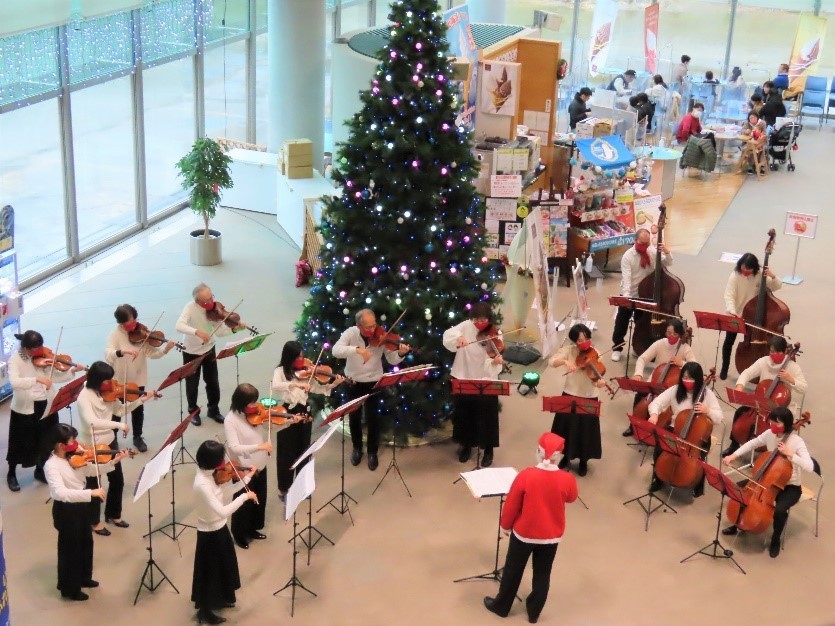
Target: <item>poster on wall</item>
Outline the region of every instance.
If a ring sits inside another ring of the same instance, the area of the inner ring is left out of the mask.
[[[645,8],[644,35],[645,61],[645,69],[651,74],[656,74],[657,70],[658,28],[659,20],[660,4],[651,4]]]
[[[5,205],[0,212],[0,253],[7,251],[14,247],[14,208],[10,205]]]
[[[534,210],[525,220],[526,231],[531,244],[529,248],[529,266],[533,275],[535,301],[537,306],[539,330],[542,341],[542,357],[549,357],[557,348],[558,342],[556,326],[550,299],[550,286],[548,280],[547,239],[549,214],[547,209]]]
[[[481,78],[482,83],[481,104],[481,112],[497,115],[503,115],[512,116],[516,114],[518,101],[519,75],[521,64],[489,61],[482,64],[483,74]]]
[[[596,0],[590,38],[591,43],[589,49],[589,71],[592,76],[598,75],[605,66],[611,42],[618,10],[618,0]]]
[[[447,40],[449,44],[449,54],[469,60],[469,74],[466,80],[461,83],[462,89],[460,96],[462,103],[459,115],[456,120],[456,124],[465,127],[469,130],[473,130],[475,126],[478,60],[478,49],[472,34],[468,7],[464,5],[446,11],[443,16],[447,29]]]
[[[644,228],[650,232],[651,238],[651,245],[657,245],[658,233],[658,224],[660,216],[660,207],[662,203],[662,198],[659,194],[635,199],[633,204],[634,206],[634,224],[636,229]]]
[[[805,86],[806,78],[816,71],[822,51],[827,24],[827,19],[808,13],[803,13],[800,17],[790,59],[789,75],[790,89],[802,91]]]

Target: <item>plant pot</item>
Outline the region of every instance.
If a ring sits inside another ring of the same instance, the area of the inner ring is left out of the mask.
[[[222,239],[220,231],[209,229],[209,238],[204,237],[204,229],[191,231],[190,236],[190,260],[192,264],[200,266],[210,266],[222,263]]]

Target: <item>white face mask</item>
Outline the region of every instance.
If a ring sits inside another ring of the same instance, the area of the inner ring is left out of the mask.
[[[692,116],[697,119],[698,119],[701,117],[702,111],[697,109],[692,112]]]

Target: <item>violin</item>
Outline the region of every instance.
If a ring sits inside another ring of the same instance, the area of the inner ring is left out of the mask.
[[[314,380],[322,385],[330,384],[334,383],[338,375],[334,373],[332,367],[325,365],[316,365],[309,359],[305,358],[303,367],[294,371],[294,377],[299,380],[306,381]]]
[[[206,313],[208,320],[215,322],[224,322],[228,328],[235,330],[243,325],[252,335],[258,335],[258,330],[254,327],[242,323],[240,315],[236,312],[227,310],[222,303],[215,301],[213,308]]]
[[[793,472],[792,463],[775,448],[768,454],[761,454],[754,463],[752,479],[743,488],[744,503],[743,507],[733,500],[729,501],[726,510],[726,518],[741,530],[760,534],[769,528],[773,520],[775,499],[788,483]],[[810,412],[804,412],[800,420],[794,423],[792,430],[781,437],[780,442],[785,443],[793,432],[809,424],[811,420]]]
[[[104,386],[105,388],[100,390],[100,395],[105,402],[112,402],[118,400],[123,400],[127,402],[131,402],[137,400],[144,395],[145,392],[141,391],[136,383],[131,383],[123,384],[113,378],[109,381],[105,381]],[[157,398],[163,397],[155,391],[153,395]]]
[[[297,422],[307,422],[312,421],[312,417],[305,414],[292,414],[286,411],[285,406],[280,409],[276,408],[269,408],[258,402],[256,402],[246,405],[244,413],[247,421],[251,426],[260,426],[269,421],[272,425],[281,426]]]
[[[382,346],[385,350],[399,351],[401,344],[406,344],[401,336],[390,331],[386,331],[383,327],[376,326],[373,335],[368,340],[368,345],[372,347],[377,347]],[[408,346],[408,353],[417,353],[420,349]]]
[[[85,449],[79,448],[66,459],[75,470],[94,462],[103,464],[109,462],[111,457],[122,451],[110,448],[107,444],[99,444],[95,446],[95,453],[93,449]],[[131,458],[137,454],[136,450],[128,449],[126,451]]]
[[[616,392],[603,378],[606,372],[605,366],[602,362],[599,354],[593,347],[589,347],[586,351],[579,351],[574,363],[578,369],[582,369],[593,383],[599,380],[604,380],[605,388],[612,399]]]
[[[767,416],[759,413],[756,408],[749,408],[737,418],[732,427],[731,436],[740,446],[765,431],[768,423]],[[778,375],[773,379],[764,379],[759,382],[754,393],[758,396],[763,396],[773,401],[779,406],[786,407],[791,403],[792,395],[790,386],[782,381]],[[786,350],[786,356],[777,373],[784,371],[789,363],[800,353],[800,343],[796,343]]]
[[[131,344],[138,345],[147,344],[155,348],[160,347],[169,341],[165,336],[163,332],[159,330],[154,330],[150,331],[144,324],[137,322],[136,327],[128,333],[128,337]],[[181,342],[174,342],[174,346],[178,351],[182,351],[186,348]]]
[[[72,361],[72,357],[66,354],[55,354],[49,347],[42,347],[43,355],[32,358],[32,363],[37,367],[44,368],[54,366],[55,369],[61,372],[66,372],[75,367],[80,365]],[[85,371],[89,369],[87,366],[81,366]]]
[[[221,485],[233,481],[235,482],[244,480],[242,474],[249,472],[252,468],[239,465],[230,461],[226,461],[213,471],[213,477],[217,485]]]
[[[745,335],[743,340],[737,348],[735,355],[735,365],[738,372],[742,372],[749,367],[758,359],[767,355],[769,351],[768,340],[771,334],[782,335],[785,327],[790,321],[790,309],[785,303],[774,296],[771,290],[767,288],[767,280],[765,274],[775,242],[776,232],[773,228],[768,231],[768,239],[765,249],[765,253],[758,295],[750,300],[743,309],[741,316],[747,324],[755,325],[763,330],[751,328]]]

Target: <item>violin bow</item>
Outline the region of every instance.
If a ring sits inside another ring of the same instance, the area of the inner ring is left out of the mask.
[[[312,384],[314,380],[315,376],[316,369],[318,366],[322,357],[324,350],[323,346],[311,371],[311,374],[307,380],[308,384]]]
[[[57,342],[55,351],[53,357],[48,378],[51,382],[54,372],[55,366],[55,359],[57,358],[58,352],[62,338],[63,330],[63,326],[61,326],[59,332],[59,336]]]
[[[221,326],[223,326],[226,321],[236,310],[243,302],[242,298],[232,309],[227,311],[227,315],[215,325],[212,331],[209,335],[209,340],[214,336]]]
[[[95,468],[98,487],[100,489],[102,488],[101,481],[100,470],[96,452],[96,437],[94,429],[91,429],[93,460]]]
[[[604,352],[598,354],[599,357],[604,355],[618,348],[619,348],[623,347],[626,343],[626,341],[624,341],[614,346],[608,350]],[[571,372],[567,372],[562,375],[566,376]],[[600,379],[604,381],[604,379],[601,375]]]
[[[272,383],[272,379],[269,383],[270,394],[269,395],[269,404],[267,408],[268,412],[268,421],[267,419],[268,426],[268,441],[272,442],[271,435],[271,423],[272,425],[271,415],[269,415],[269,411],[271,411],[272,407],[273,390]],[[268,452],[268,456],[272,456],[270,452]]]
[[[162,317],[164,313],[164,309],[158,317],[155,322],[152,328],[147,332],[145,337],[137,348],[137,354],[133,356],[133,360],[136,360],[140,351],[142,350],[150,337],[151,333],[155,330]]]
[[[506,332],[502,332],[502,336],[506,336],[513,333],[519,332],[525,329],[527,327],[523,326]],[[487,336],[487,338],[480,340],[470,342],[466,345],[478,344],[493,341],[493,338]]]
[[[224,457],[227,463],[229,463],[234,473],[243,486],[246,492],[251,493],[251,491],[248,486],[244,479],[240,474],[231,459],[230,455],[229,455],[225,445],[222,444],[224,452]],[[221,443],[218,434],[215,437],[217,441]]]

